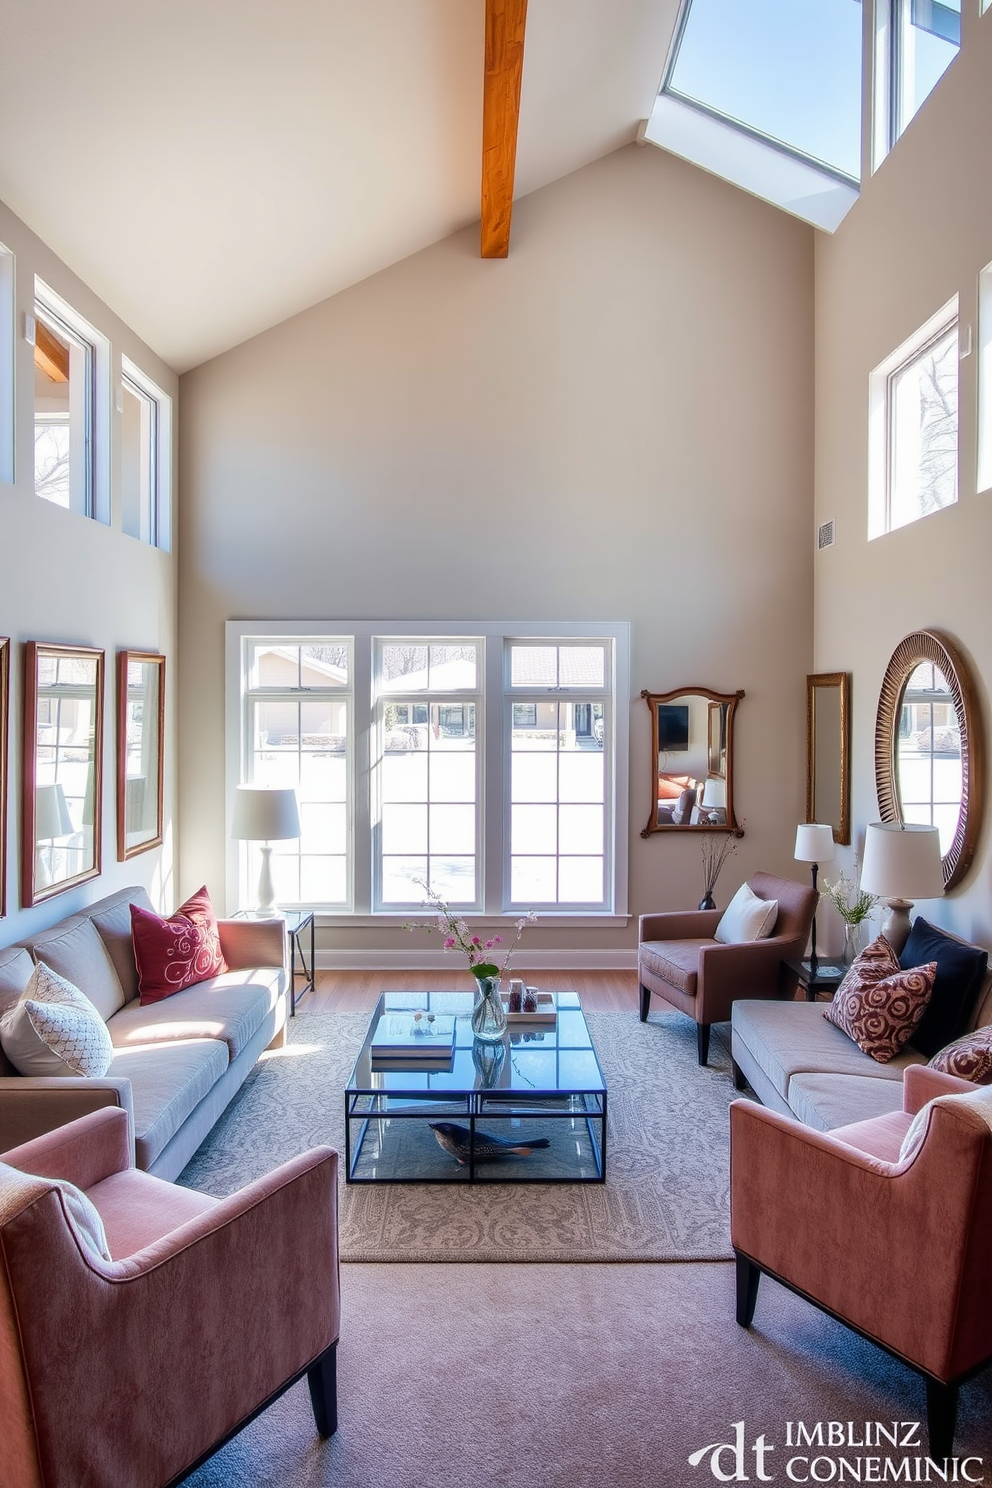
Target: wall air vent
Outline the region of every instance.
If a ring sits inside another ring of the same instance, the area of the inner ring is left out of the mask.
[[[817,547],[818,551],[833,546],[835,542],[835,527],[834,520],[831,519],[819,525],[817,533]]]

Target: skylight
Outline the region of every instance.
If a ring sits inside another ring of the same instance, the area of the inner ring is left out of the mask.
[[[684,9],[682,28],[663,90],[725,120],[849,181],[861,179],[862,12],[860,0],[696,0],[690,0]]]

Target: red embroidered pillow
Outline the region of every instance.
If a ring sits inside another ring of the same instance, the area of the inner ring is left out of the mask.
[[[146,1005],[163,999],[189,986],[226,971],[227,965],[221,950],[216,917],[205,885],[186,901],[171,918],[165,919],[136,905],[130,906],[133,943],[141,1005]]]
[[[966,1034],[945,1047],[930,1059],[929,1067],[970,1081],[979,1085],[992,1084],[992,1026],[984,1026],[974,1031]]]
[[[856,958],[824,1015],[879,1063],[889,1062],[909,1040],[920,1021],[932,994],[936,962],[903,971],[885,936],[881,936]]]

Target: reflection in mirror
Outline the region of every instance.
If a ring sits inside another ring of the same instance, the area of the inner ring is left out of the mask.
[[[24,783],[22,855],[22,900],[26,908],[100,873],[101,772],[103,677],[103,651],[30,642],[26,646]]]
[[[117,653],[117,817],[118,859],[122,861],[161,844],[163,833],[163,760],[162,749],[164,706],[165,659],[161,654],[124,651]]]
[[[689,688],[661,694],[640,693],[650,708],[652,723],[651,783],[652,801],[651,815],[641,837],[657,831],[676,829],[724,830],[743,836],[734,816],[732,743],[734,710],[745,693],[721,694],[702,688]]]
[[[934,825],[939,830],[945,888],[950,888],[964,877],[974,855],[984,784],[984,764],[979,715],[972,678],[964,659],[947,640],[933,633],[919,632],[906,637],[895,650],[883,679],[876,725],[876,784],[881,820]]]
[[[8,769],[8,729],[10,640],[0,636],[0,918],[6,914],[6,840]]]
[[[832,825],[834,842],[845,845],[850,843],[850,792],[849,769],[850,731],[850,673],[832,673],[807,676],[807,750],[806,821]]]

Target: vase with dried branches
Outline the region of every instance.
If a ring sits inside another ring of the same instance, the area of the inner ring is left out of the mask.
[[[701,837],[701,852],[703,875],[704,895],[698,906],[701,911],[716,908],[713,892],[722,869],[729,857],[736,852],[737,841],[734,836],[715,833],[707,833]]]

